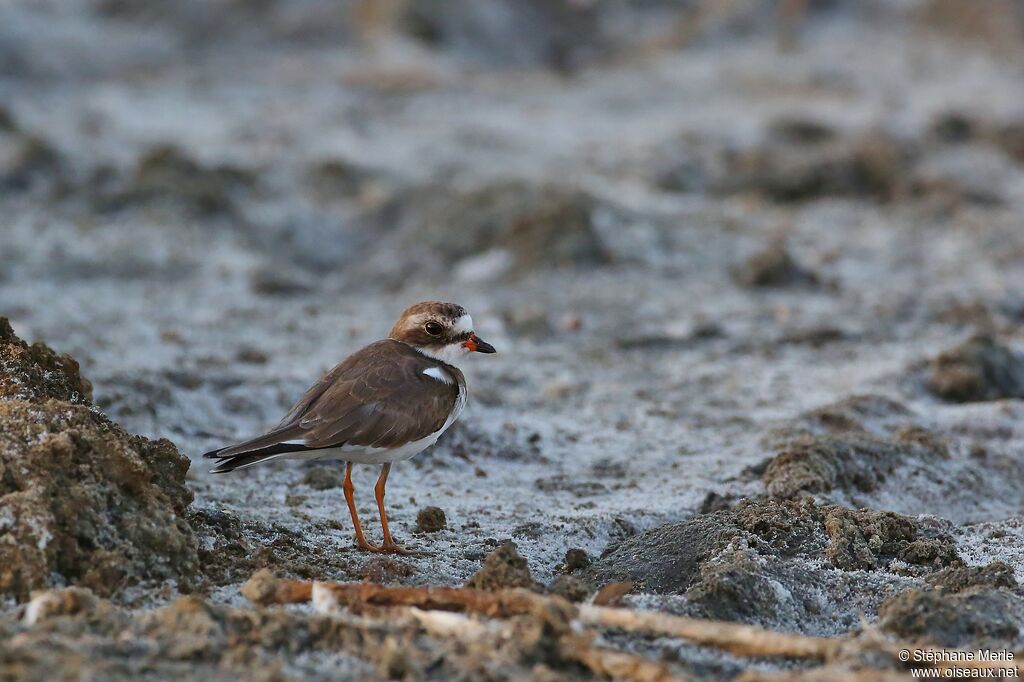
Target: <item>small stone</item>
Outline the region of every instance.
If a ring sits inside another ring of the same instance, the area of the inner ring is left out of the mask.
[[[578,548],[572,548],[567,551],[563,561],[556,569],[558,571],[562,573],[570,573],[587,568],[592,564],[591,559],[585,550]]]
[[[959,403],[1024,397],[1024,356],[988,336],[979,335],[958,346],[937,356],[929,363],[926,384],[929,391],[943,400]]]
[[[240,362],[248,364],[255,364],[262,365],[267,363],[269,359],[267,354],[255,348],[249,347],[244,347],[239,349],[236,355],[236,359]]]
[[[496,590],[508,588],[522,587],[535,590],[540,587],[533,579],[526,559],[521,556],[515,543],[508,540],[489,553],[485,559],[483,566],[466,582],[466,587],[487,590]]]
[[[446,517],[444,511],[438,507],[434,506],[429,506],[420,510],[417,515],[417,519],[416,532],[427,533],[433,533],[441,531],[447,527]]]
[[[779,242],[749,257],[746,262],[734,269],[733,275],[737,282],[743,286],[755,288],[780,287],[817,286],[820,282],[818,275],[805,268],[794,259],[783,243]]]

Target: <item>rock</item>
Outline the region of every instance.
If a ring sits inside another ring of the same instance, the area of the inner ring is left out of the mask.
[[[307,470],[303,478],[302,483],[316,490],[325,490],[342,487],[344,482],[343,466],[316,466]]]
[[[92,384],[81,376],[78,363],[69,354],[58,354],[42,343],[27,344],[16,336],[7,318],[0,317],[0,399],[9,399],[39,402],[52,399],[88,405],[92,398]]]
[[[64,181],[67,174],[67,160],[46,140],[38,136],[16,134],[12,136],[6,136],[5,144],[0,145],[0,191],[23,192],[34,188],[39,185],[57,187]]]
[[[1024,356],[986,335],[974,337],[957,347],[942,353],[930,361],[927,369],[926,386],[929,391],[938,397],[951,402],[969,402],[1016,398],[1024,398]]]
[[[505,253],[509,260],[490,278],[515,277],[537,269],[594,266],[610,263],[614,258],[594,226],[594,216],[599,207],[597,200],[583,191],[558,185],[503,181],[465,189],[429,188],[403,196],[378,209],[368,220],[382,229],[391,229],[392,234],[376,245],[375,255],[366,266],[370,272],[395,272],[397,258],[408,266],[400,271],[450,273],[459,264],[486,254]]]
[[[998,649],[1019,647],[1022,640],[1019,625],[1024,619],[1024,599],[1004,589],[983,587],[977,587],[951,594],[943,590],[925,589],[908,590],[886,601],[879,610],[879,628],[896,636],[948,647],[966,646]]]
[[[399,18],[399,27],[409,35],[432,47],[438,48],[476,64],[496,66],[543,66],[563,71],[573,71],[593,62],[606,58],[617,50],[657,38],[675,21],[680,21],[692,12],[686,3],[647,2],[641,12],[629,5],[601,0],[584,3],[562,0],[453,0],[445,3],[409,2]]]
[[[229,214],[236,209],[235,194],[242,190],[253,189],[256,184],[256,175],[251,171],[226,165],[210,166],[200,163],[176,146],[168,144],[152,147],[141,156],[131,177],[114,189],[100,191],[96,199],[97,208],[102,211],[118,210],[130,206],[157,203],[170,203],[205,217]]]
[[[183,515],[193,496],[184,483],[189,462],[168,440],[153,441],[130,434],[86,406],[53,400],[41,403],[12,400],[0,403],[0,519],[0,591],[24,600],[31,590],[65,582],[86,587],[106,597],[125,585],[144,580],[188,579],[197,569],[196,541]]]
[[[103,596],[112,594],[125,585],[146,580],[188,580],[197,570],[196,542],[184,515],[193,495],[184,483],[189,461],[168,441],[132,436],[87,405],[91,387],[79,374],[77,362],[65,355],[59,355],[40,343],[29,346],[17,338],[4,319],[0,324],[0,383],[5,399],[0,402],[0,592],[25,600],[32,590],[66,583],[86,587]]]
[[[983,566],[965,566],[961,565],[951,566],[929,576],[927,580],[932,587],[944,590],[948,592],[963,592],[971,588],[978,587],[1005,588],[1014,592],[1020,587],[1012,567],[1001,561],[994,561]]]
[[[263,296],[282,297],[300,296],[314,291],[314,287],[300,275],[282,271],[278,268],[267,267],[254,270],[250,277],[250,287],[252,291]]]
[[[996,561],[983,566],[951,566],[927,577],[928,585],[950,592],[961,592],[973,587],[982,587],[1005,588],[1009,590],[1015,590],[1019,587],[1013,568],[1001,561]]]
[[[768,138],[774,141],[787,144],[794,144],[815,145],[834,140],[838,137],[837,131],[824,122],[808,118],[788,117],[783,117],[770,122],[768,126]]]
[[[250,346],[242,346],[236,353],[236,358],[240,363],[259,365],[264,365],[268,363],[270,359],[266,352]]]
[[[304,174],[305,185],[310,194],[319,201],[326,202],[357,198],[366,192],[374,176],[369,171],[343,159],[326,159],[309,164]]]
[[[770,435],[768,441],[777,453],[767,464],[761,476],[769,495],[786,498],[802,494],[818,494],[842,491],[873,492],[884,482],[896,468],[913,459],[932,464],[950,458],[948,449],[942,438],[910,422],[910,412],[899,403],[877,396],[856,396],[801,415],[789,426]]]
[[[756,546],[774,544],[786,552],[803,546],[808,551],[814,546],[823,551],[826,544],[819,512],[810,501],[784,502],[747,500],[731,509],[696,516],[687,521],[660,526],[627,539],[612,548],[593,564],[586,574],[594,584],[633,581],[638,592],[683,593],[699,580],[700,567],[727,546],[742,539]]]
[[[723,194],[739,192],[755,192],[775,201],[786,203],[806,201],[826,197],[863,197],[889,201],[903,190],[903,179],[917,154],[913,146],[883,133],[873,132],[857,138],[828,139],[811,145],[807,140],[771,139],[753,148],[728,153],[725,173],[713,183],[713,191]]]
[[[563,562],[555,569],[561,573],[571,573],[589,568],[592,562],[590,557],[585,550],[578,548],[567,549]]]
[[[768,464],[762,479],[769,494],[780,497],[790,497],[806,493],[828,493],[835,489],[868,492],[875,490],[906,456],[905,447],[888,441],[850,434],[844,437],[818,436],[801,436],[786,444]]]
[[[438,507],[434,506],[429,506],[420,510],[417,515],[416,532],[425,533],[435,533],[445,529],[447,525],[446,517],[444,511]]]
[[[515,543],[508,541],[496,548],[487,555],[481,568],[469,578],[465,586],[478,589],[489,590],[495,590],[520,587],[538,591],[539,586],[534,580],[530,572],[527,562],[519,553]]]
[[[802,266],[794,260],[783,243],[778,242],[752,255],[741,265],[733,269],[733,276],[738,283],[747,287],[785,287],[816,286],[821,282],[818,275]]]
[[[909,518],[892,512],[863,509],[855,510],[833,507],[826,512],[824,523],[830,542],[824,555],[838,568],[849,571],[883,569],[895,560],[919,567],[936,569],[961,565],[954,543],[948,536],[926,537],[919,525]]]
[[[800,622],[802,628],[841,628],[840,623],[855,624],[862,613],[872,613],[894,586],[904,586],[909,576],[923,576],[959,562],[952,539],[931,531],[913,519],[888,512],[856,511],[833,505],[816,505],[811,499],[785,501],[766,499],[740,501],[735,507],[696,516],[684,522],[668,524],[643,532],[612,547],[580,575],[590,583],[633,582],[637,592],[686,595],[685,611],[691,615],[781,626]],[[843,603],[839,614],[831,621],[821,617],[820,600],[825,598]],[[847,596],[852,592],[858,594],[855,605]]]

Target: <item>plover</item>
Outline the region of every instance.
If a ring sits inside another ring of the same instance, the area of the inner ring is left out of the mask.
[[[303,395],[276,427],[259,436],[209,452],[203,456],[219,460],[212,473],[223,473],[280,458],[303,459],[335,459],[345,462],[344,494],[353,523],[357,546],[366,551],[408,553],[391,536],[384,504],[385,487],[392,463],[410,458],[434,444],[458,417],[467,403],[467,383],[457,364],[471,352],[494,353],[496,349],[475,335],[472,318],[463,307],[451,303],[432,301],[419,303],[405,310],[386,338],[361,348],[332,369]],[[356,509],[351,474],[354,463],[383,464],[374,492],[383,530],[383,543],[379,547],[365,540]]]

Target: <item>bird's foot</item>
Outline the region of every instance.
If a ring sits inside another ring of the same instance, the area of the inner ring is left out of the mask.
[[[356,538],[356,545],[359,550],[369,552],[382,552],[382,547],[371,543],[361,538]]]

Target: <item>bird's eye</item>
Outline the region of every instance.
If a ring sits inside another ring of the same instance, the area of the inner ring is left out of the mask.
[[[432,336],[436,336],[440,335],[443,329],[439,323],[435,321],[428,321],[424,326],[425,331]]]

